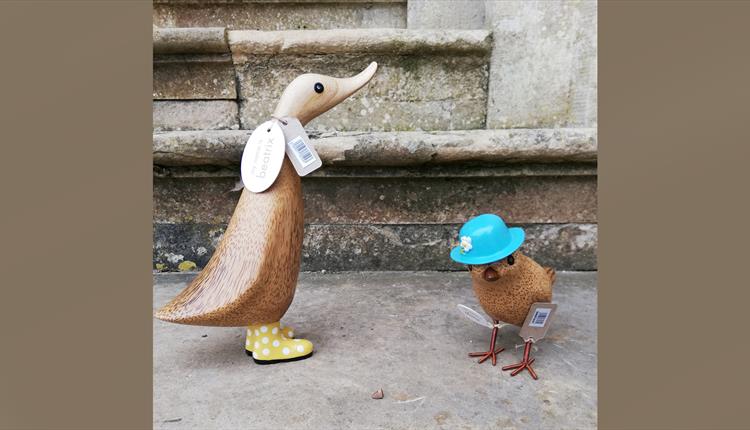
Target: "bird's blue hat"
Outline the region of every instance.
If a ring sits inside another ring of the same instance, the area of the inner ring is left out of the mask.
[[[511,254],[519,248],[524,241],[525,235],[523,229],[518,227],[508,228],[504,222],[499,216],[492,214],[483,214],[471,219],[462,226],[459,233],[460,244],[451,250],[450,256],[454,261],[465,264],[487,264],[501,259]]]

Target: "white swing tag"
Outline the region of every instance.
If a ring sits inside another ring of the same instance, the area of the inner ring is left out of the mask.
[[[557,305],[553,303],[539,302],[535,302],[531,307],[528,313],[525,321],[519,332],[519,336],[526,340],[531,338],[535,341],[541,340],[546,334],[550,326],[551,319],[556,309]]]
[[[266,121],[257,127],[251,135],[244,149],[241,162],[241,177],[245,187],[252,192],[259,193],[269,188],[275,181],[281,169],[284,157],[284,134],[276,121]]]
[[[308,136],[298,119],[291,117],[285,117],[280,120],[282,130],[284,134],[286,146],[286,153],[293,165],[299,176],[304,176],[316,170],[322,166],[322,162],[310,141]]]
[[[466,318],[477,324],[490,328],[494,328],[494,324],[488,319],[472,309],[462,304],[457,305],[458,308]]]

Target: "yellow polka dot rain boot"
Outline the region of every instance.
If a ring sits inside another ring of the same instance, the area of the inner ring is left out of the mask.
[[[260,339],[260,335],[259,326],[252,326],[252,325],[247,328],[246,335],[245,348],[247,356],[252,356],[252,351],[253,351],[256,338]],[[294,332],[292,328],[288,326],[284,326],[280,325],[279,329],[284,336],[290,339],[294,339]]]
[[[275,323],[252,325],[248,327],[248,331],[254,335],[249,347],[246,341],[246,351],[252,348],[252,357],[257,364],[269,364],[290,361],[302,360],[310,357],[313,353],[313,344],[307,340],[301,339],[291,339],[284,334],[284,330],[280,328],[280,322]]]

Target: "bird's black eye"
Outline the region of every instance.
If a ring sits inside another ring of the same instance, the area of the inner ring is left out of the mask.
[[[509,265],[513,265],[515,261],[513,255],[511,255],[507,257],[508,266]]]
[[[318,82],[314,84],[314,91],[317,93],[321,93],[324,91],[324,87],[322,83]]]

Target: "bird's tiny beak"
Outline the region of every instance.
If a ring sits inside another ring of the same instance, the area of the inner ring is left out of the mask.
[[[484,270],[483,275],[482,275],[484,280],[489,282],[493,282],[499,279],[499,275],[497,271],[491,267],[488,267],[488,268]]]

